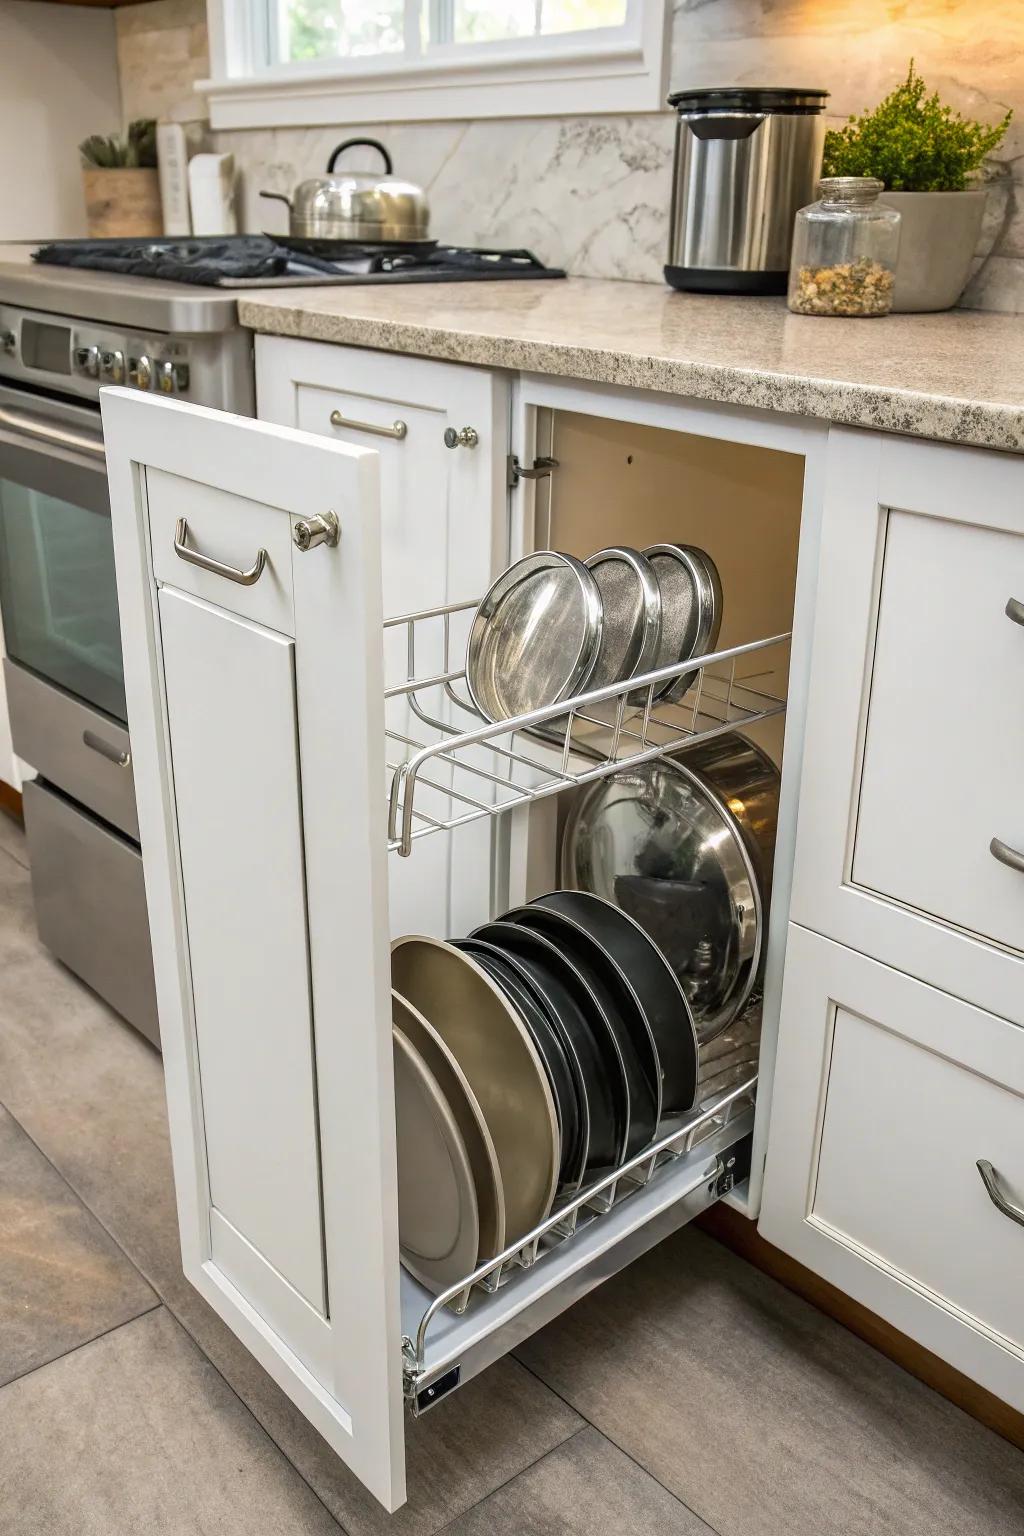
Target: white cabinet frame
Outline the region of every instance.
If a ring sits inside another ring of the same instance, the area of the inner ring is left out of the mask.
[[[543,375],[523,374],[513,387],[512,450],[527,465],[548,447],[537,439],[540,412],[562,410],[792,453],[804,458],[804,480],[780,802],[764,986],[760,1061],[751,1173],[746,1188],[725,1198],[755,1220],[759,1211],[772,1107],[773,1080],[798,809],[800,805],[806,707],[817,586],[822,507],[830,429],[826,423],[783,414],[689,400],[663,393],[592,383],[577,384]],[[544,481],[524,480],[512,494],[511,551],[513,558],[533,545],[535,518],[543,516]],[[520,822],[513,836],[513,853],[525,847],[524,812],[515,813]]]

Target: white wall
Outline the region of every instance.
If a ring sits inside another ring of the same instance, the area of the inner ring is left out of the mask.
[[[121,110],[113,11],[107,9],[42,3],[37,0],[0,0],[0,240],[29,240],[86,233],[77,144],[91,132],[113,132],[120,127]]]

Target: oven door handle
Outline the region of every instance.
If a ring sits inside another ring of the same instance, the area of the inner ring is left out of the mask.
[[[0,406],[0,426],[4,426],[42,442],[90,454],[101,460],[105,459],[105,449],[102,440],[93,438],[58,425],[52,424],[37,417],[10,410],[4,406]]]

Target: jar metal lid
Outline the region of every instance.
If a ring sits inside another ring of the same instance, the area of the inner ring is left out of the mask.
[[[871,201],[886,189],[883,180],[874,177],[860,176],[837,176],[820,178],[817,188],[824,201]]]

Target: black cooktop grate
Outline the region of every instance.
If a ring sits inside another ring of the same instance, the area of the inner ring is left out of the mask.
[[[321,283],[437,282],[564,277],[563,270],[546,267],[529,251],[467,248],[426,243],[405,247],[355,243],[343,245],[340,255],[335,242],[330,257],[292,248],[265,234],[225,237],[74,240],[52,242],[39,248],[33,259],[42,263],[209,286],[250,287]]]

